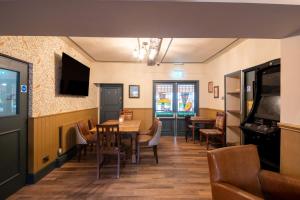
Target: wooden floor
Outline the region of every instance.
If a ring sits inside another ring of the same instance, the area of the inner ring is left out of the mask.
[[[141,165],[127,163],[125,167],[121,169],[121,175],[120,179],[115,179],[115,165],[108,165],[102,172],[102,180],[96,180],[96,170],[95,153],[91,152],[79,163],[75,160],[71,160],[60,168],[57,168],[37,183],[33,185],[26,186],[13,195],[8,199],[144,199],[200,199],[204,200],[211,199],[206,151],[204,147],[192,142],[186,143],[184,138],[162,137],[158,152],[159,156],[159,164],[156,166],[151,149],[146,149],[142,151],[141,160]]]

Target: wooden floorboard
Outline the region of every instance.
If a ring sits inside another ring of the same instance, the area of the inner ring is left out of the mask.
[[[143,149],[141,156],[141,163],[138,165],[127,163],[124,168],[121,168],[121,174],[120,179],[115,179],[115,165],[106,165],[101,174],[103,179],[96,181],[96,170],[95,153],[91,152],[78,163],[75,159],[68,162],[61,167],[54,170],[36,184],[26,186],[10,197],[9,199],[112,199],[141,199],[145,200],[150,199],[196,199],[207,200],[211,199],[211,191],[209,183],[209,174],[205,147],[191,142],[186,143],[184,138],[162,137],[158,150],[159,160],[159,164],[156,165],[151,149]]]

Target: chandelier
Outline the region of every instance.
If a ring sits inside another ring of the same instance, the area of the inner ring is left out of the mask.
[[[138,38],[138,47],[134,49],[133,54],[134,58],[139,59],[137,60],[142,61],[147,60],[147,64],[148,66],[152,66],[155,65],[158,57],[162,41],[162,39],[160,38],[153,38],[149,39],[149,43],[148,41],[145,41],[141,42],[141,39]]]

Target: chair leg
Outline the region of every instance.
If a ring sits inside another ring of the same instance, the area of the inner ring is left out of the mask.
[[[84,155],[87,155],[87,148],[88,144],[87,144],[83,146],[84,151]]]
[[[118,152],[117,165],[117,179],[119,179],[120,173],[120,152]]]
[[[82,145],[81,144],[77,144],[77,159],[79,163],[81,159],[81,157]]]
[[[187,143],[188,137],[188,133],[189,132],[185,131],[185,137]]]
[[[209,150],[209,135],[206,135],[206,142],[207,150]]]
[[[157,149],[157,145],[153,146],[153,148],[154,156],[156,160],[156,164],[158,164],[158,158]]]
[[[137,144],[137,164],[141,163],[140,162],[140,144]]]
[[[201,145],[202,138],[201,135],[202,135],[200,131],[200,128],[199,131],[199,137],[200,147]]]
[[[192,137],[194,144],[195,142],[195,128],[193,126],[192,131]]]

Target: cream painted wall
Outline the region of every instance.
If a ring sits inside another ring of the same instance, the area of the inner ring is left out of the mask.
[[[124,83],[124,107],[131,108],[152,108],[152,80],[199,80],[200,99],[199,106],[202,108],[209,108],[223,110],[224,108],[224,102],[221,97],[224,96],[224,75],[232,72],[254,66],[270,60],[281,57],[280,50],[280,40],[266,39],[249,39],[245,40],[241,40],[224,52],[208,62],[203,64],[188,64],[182,65],[166,64],[150,67],[143,63],[136,64],[132,63],[95,63],[92,71],[92,75],[91,79],[93,83]],[[141,86],[141,99],[128,99],[128,85],[137,84]],[[213,81],[215,85],[220,85],[220,99],[213,99],[213,94],[207,92],[207,84],[209,81]],[[181,71],[183,75],[182,77],[176,77],[173,71]]]
[[[199,80],[199,91],[207,91],[207,83],[203,81],[206,75],[203,64],[189,64],[181,65],[167,64],[163,64],[159,66],[148,66],[144,63],[137,63],[139,64],[131,63],[95,63],[95,64],[92,70],[92,76],[91,78],[93,83],[124,83],[124,107],[129,108],[152,108],[152,94],[153,80]],[[140,85],[140,99],[128,99],[128,86],[132,84]],[[201,96],[202,92],[200,92],[200,108],[204,103],[205,99]],[[176,75],[176,71],[182,74],[182,76]]]
[[[61,58],[62,52],[65,52],[76,59],[90,67],[92,67],[92,60],[83,52],[66,38],[64,37],[54,37],[32,36],[0,36],[0,53],[8,55],[25,61],[33,64],[33,66],[30,70],[29,80],[30,84],[29,91],[29,117],[36,117],[59,113],[93,108],[97,107],[97,97],[96,99],[97,91],[95,85],[90,84],[89,97],[79,97],[63,95],[58,95],[59,88],[61,65]]]
[[[234,46],[206,64],[205,69],[207,77],[207,81],[213,81],[214,85],[218,85],[220,93],[219,94],[220,98],[216,99],[213,98],[213,94],[205,92],[202,95],[206,103],[204,107],[224,110],[224,101],[222,97],[224,96],[224,75],[230,73],[258,65],[273,59],[279,58],[281,57],[280,46],[280,40],[270,39],[245,39],[247,40],[242,40],[234,45]]]
[[[300,72],[300,36],[292,37],[281,40],[282,63],[281,74],[281,123],[288,123],[296,125],[300,125],[300,103],[299,105],[300,93],[299,88],[300,84],[300,80],[299,76]]]

